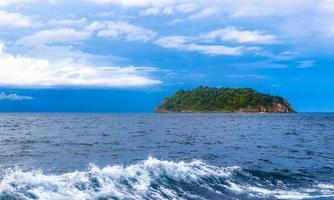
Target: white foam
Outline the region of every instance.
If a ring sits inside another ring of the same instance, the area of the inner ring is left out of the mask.
[[[168,188],[162,186],[159,190],[150,188],[150,184],[162,177],[167,177],[174,180],[182,180],[186,182],[197,182],[198,179],[207,176],[229,176],[231,170],[212,167],[205,164],[200,161],[196,161],[189,163],[181,162],[177,163],[173,162],[163,161],[153,158],[148,158],[148,160],[138,164],[126,167],[118,166],[108,166],[104,168],[100,168],[92,164],[87,172],[76,172],[59,175],[44,175],[41,171],[27,172],[23,172],[19,170],[14,171],[5,175],[0,184],[0,194],[6,194],[23,199],[28,199],[32,196],[42,199],[60,199],[64,200],[69,199],[93,199],[98,197],[111,196],[115,196],[122,198],[141,199],[146,196],[154,197],[157,199],[164,199],[163,195],[173,198],[179,199],[176,192]]]
[[[282,188],[282,182],[280,186],[270,185],[266,185],[268,182],[260,182],[260,179],[256,179],[257,184],[251,184],[251,181],[241,182],[237,177],[243,170],[238,167],[230,167],[222,168],[208,165],[200,161],[194,161],[189,163],[183,162],[178,162],[162,161],[150,157],[145,161],[125,167],[117,165],[100,168],[92,164],[87,171],[75,172],[58,175],[48,175],[44,174],[40,171],[24,172],[17,169],[7,172],[0,183],[0,198],[6,195],[19,199],[35,199],[76,200],[97,199],[100,197],[116,197],[122,199],[189,199],[205,199],[205,194],[198,192],[182,186],[182,184],[186,184],[193,188],[198,188],[209,193],[219,195],[224,195],[224,190],[217,191],[219,187],[223,187],[232,192],[231,194],[236,196],[240,195],[261,198],[292,199],[300,199],[334,197],[334,185],[326,183],[320,183],[308,188],[297,188],[291,189],[287,186]],[[244,173],[247,178],[251,179],[250,174]]]
[[[248,194],[249,196],[256,197],[260,198],[273,197],[277,199],[291,199],[295,200],[315,198],[325,198],[334,197],[334,194],[333,185],[321,184],[318,185],[313,188],[288,189],[269,189],[262,187],[245,184],[237,184],[230,181],[229,180],[229,184],[224,186],[226,188],[237,193],[242,194]]]

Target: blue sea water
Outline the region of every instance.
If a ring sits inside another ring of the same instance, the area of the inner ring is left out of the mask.
[[[0,117],[0,199],[57,199],[61,200],[72,199],[96,199],[100,200],[111,199],[334,199],[334,114],[72,114],[50,113],[2,113]]]

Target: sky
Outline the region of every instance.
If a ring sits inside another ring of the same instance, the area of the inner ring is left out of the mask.
[[[215,87],[250,87],[260,92],[284,96],[298,112],[334,112],[334,0],[165,0],[0,0],[0,111],[9,112],[152,112],[165,96],[169,96],[179,89],[191,89],[201,85]]]

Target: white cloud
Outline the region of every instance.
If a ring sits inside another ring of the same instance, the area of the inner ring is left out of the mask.
[[[171,7],[167,7],[163,9],[162,12],[164,15],[170,15],[175,13],[175,10]]]
[[[219,13],[219,9],[215,7],[208,7],[210,8],[206,8],[201,11],[200,12],[189,16],[188,19],[192,20],[197,19],[199,19],[214,15],[218,13]]]
[[[195,51],[201,52],[201,53],[209,55],[225,55],[234,56],[243,54],[244,48],[242,47],[230,47],[222,45],[204,45],[192,44],[188,44],[184,46],[186,50]]]
[[[179,4],[171,6],[165,7],[151,7],[140,11],[139,14],[141,16],[148,16],[165,15],[170,15],[178,13],[189,13],[194,11],[197,9],[197,5],[189,3],[185,3],[183,4]]]
[[[42,30],[22,38],[17,41],[17,44],[30,47],[33,46],[37,46],[51,44],[70,43],[82,41],[89,39],[95,32],[97,36],[112,39],[114,40],[119,39],[123,39],[129,41],[143,41],[143,42],[151,40],[155,38],[157,34],[154,31],[130,24],[124,22],[102,21],[95,21],[87,25],[86,25],[86,21],[84,18],[78,21],[76,19],[75,21],[71,20],[53,21],[51,23],[66,25],[76,25],[81,23],[85,25],[81,30],[77,30],[73,28],[67,28],[69,27],[50,29]]]
[[[109,4],[113,4],[125,7],[139,7],[158,6],[164,6],[173,4],[177,2],[177,0],[86,0],[88,1],[97,4],[102,5]]]
[[[334,1],[332,0],[280,0],[281,1],[273,0],[205,0],[207,1],[199,0],[135,0],[85,0],[96,4],[105,5],[105,4],[116,5],[126,8],[140,9],[140,14],[147,16],[163,15],[168,13],[179,14],[180,12],[175,8],[180,5],[194,5],[195,9],[190,7],[189,17],[183,16],[178,16],[170,21],[167,25],[173,25],[193,19],[197,19],[215,15],[232,26],[235,21],[236,24],[245,23],[250,23],[255,24],[260,23],[262,27],[265,26],[276,29],[282,37],[280,38],[294,39],[298,40],[302,37],[305,39],[309,38],[322,40],[329,36],[333,36],[333,20]],[[275,26],[270,22],[275,21]],[[168,12],[163,12],[167,8]],[[257,20],[255,21],[248,21],[250,20]],[[182,7],[187,8],[187,6]]]
[[[12,27],[29,27],[33,25],[33,23],[30,17],[28,16],[23,15],[19,13],[13,13],[0,10],[0,28],[1,26]]]
[[[59,86],[82,87],[137,87],[158,84],[162,82],[159,80],[149,78],[151,73],[158,70],[154,68],[127,66],[129,67],[109,66],[93,66],[86,64],[80,64],[72,61],[66,60],[51,61],[44,59],[30,57],[10,54],[4,51],[4,45],[0,43],[0,85],[3,86],[26,87],[55,87]]]
[[[0,0],[0,7],[5,6],[7,6],[17,4],[28,3],[32,3],[36,1],[34,0]]]
[[[298,62],[298,64],[297,68],[303,68],[301,69],[310,68],[314,67],[315,61],[313,60],[306,60]]]
[[[50,20],[47,24],[54,27],[81,27],[87,24],[88,21],[87,18],[81,18],[79,19],[54,19]]]
[[[198,7],[198,5],[191,3],[183,3],[176,5],[175,8],[177,11],[185,13],[189,13],[195,11]]]
[[[100,30],[106,27],[106,24],[102,22],[98,21],[95,21],[85,26],[84,29],[86,31],[92,33],[96,31]]]
[[[210,55],[230,55],[230,56],[242,54],[244,49],[243,47],[230,47],[222,45],[209,45],[197,44],[192,41],[193,39],[189,37],[179,36],[173,36],[169,37],[164,37],[159,39],[154,43],[165,48],[170,48],[188,51],[201,52],[199,53]]]
[[[219,8],[217,7],[207,7],[209,8],[204,8],[200,11],[196,13],[194,13],[185,18],[176,18],[171,21],[166,24],[168,25],[173,25],[190,20],[193,20],[205,18],[210,16],[215,15],[219,13]],[[193,5],[195,6],[193,10],[191,11],[194,11],[197,6]]]
[[[0,95],[0,100],[5,100],[16,101],[29,100],[33,100],[33,97],[27,96],[20,96],[16,94],[7,94],[3,92],[1,92]]]
[[[157,40],[155,43],[161,46],[168,48],[176,48],[181,49],[184,45],[185,44],[190,42],[191,41],[190,37],[182,36],[171,36],[167,37],[163,37]]]
[[[68,45],[60,45],[62,46],[54,45],[43,45],[39,46],[29,47],[29,51],[26,50],[26,48],[21,48],[16,54],[23,54],[32,57],[48,60],[51,62],[56,62],[60,60],[66,60],[71,63],[75,62],[76,64],[88,65],[85,63],[94,63],[97,65],[108,65],[109,63],[126,62],[130,62],[126,58],[114,56],[109,54],[107,55],[98,55],[84,52],[72,46]]]
[[[260,31],[255,30],[255,31],[237,29],[236,27],[227,27],[227,28],[215,30],[204,35],[203,38],[209,40],[215,40],[217,39],[223,41],[228,41],[240,43],[244,43],[263,44],[272,44],[277,42],[276,36],[271,34],[267,34]]]
[[[106,28],[102,30],[97,33],[97,36],[101,37],[105,37],[111,39],[121,39],[123,38],[129,41],[147,41],[152,39],[156,37],[157,34],[154,31],[137,26],[133,25],[123,22],[109,22]]]
[[[178,50],[191,51],[199,52],[203,54],[212,55],[228,55],[232,56],[241,55],[247,53],[257,53],[262,50],[260,47],[252,46],[231,46],[223,45],[222,42],[234,42],[242,44],[270,44],[276,42],[276,37],[273,35],[263,33],[259,31],[238,30],[237,28],[233,27],[228,27],[224,29],[220,29],[199,35],[200,36],[174,36],[162,37],[155,41],[155,44],[161,46],[165,48],[178,49]]]
[[[161,13],[161,9],[157,7],[153,7],[140,11],[139,15],[142,16],[152,16],[150,15],[154,16],[157,15]]]
[[[91,35],[91,33],[86,31],[78,31],[71,28],[61,28],[59,29],[53,29],[43,30],[19,39],[17,43],[21,45],[28,46],[32,46],[48,44],[54,44],[67,42],[71,42],[80,41],[88,39]]]
[[[334,9],[334,0],[325,0],[320,4],[320,8],[321,7],[326,10],[333,11]]]
[[[314,0],[292,0],[294,1],[286,0],[279,0],[281,1],[273,0],[265,0],[267,1],[259,0],[237,0],[233,1],[223,0],[213,1],[222,8],[226,8],[225,11],[227,13],[232,17],[238,18],[243,17],[260,17],[273,15],[276,16],[280,16],[294,14],[302,10],[306,10],[314,8],[316,3]],[[324,1],[320,0],[316,2]]]
[[[120,6],[125,7],[161,7],[159,8],[179,5],[192,4],[205,10],[206,8],[214,7],[221,8],[221,10],[233,17],[241,17],[250,16],[254,17],[272,15],[290,14],[297,11],[307,8],[312,8],[317,4],[321,4],[325,2],[324,6],[328,5],[331,6],[333,0],[321,0],[317,1],[313,0],[279,0],[281,1],[273,0],[265,0],[267,1],[259,0],[208,0],[202,1],[204,0],[85,0],[98,5],[102,5],[111,4]],[[202,13],[209,12],[206,11]]]

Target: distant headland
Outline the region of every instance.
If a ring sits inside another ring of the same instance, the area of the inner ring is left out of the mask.
[[[254,113],[257,112],[280,113],[290,113],[295,111],[287,100],[279,96],[274,96],[267,94],[260,93],[250,88],[227,88],[205,87],[201,86],[191,90],[181,90],[175,93],[172,97],[164,99],[163,103],[156,108],[155,112],[161,113],[176,112],[250,112]]]

